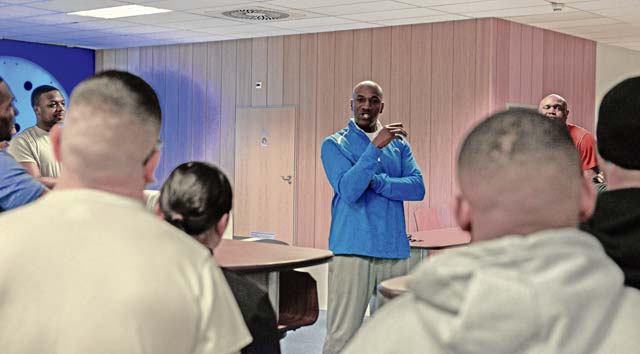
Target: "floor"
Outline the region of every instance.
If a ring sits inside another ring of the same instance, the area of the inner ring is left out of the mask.
[[[294,331],[290,331],[281,342],[281,348],[282,354],[321,354],[326,331],[326,311],[320,310],[318,319],[314,325],[300,328]]]

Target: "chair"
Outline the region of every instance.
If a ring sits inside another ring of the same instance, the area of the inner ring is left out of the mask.
[[[284,271],[280,273],[280,293],[279,306],[278,329],[283,337],[288,331],[311,325],[315,323],[319,314],[319,308],[317,286],[316,282],[309,273],[290,270],[292,271]]]
[[[278,315],[278,331],[283,338],[289,330],[295,330],[301,327],[311,325],[316,322],[319,315],[319,306],[317,284],[314,278],[309,273],[292,270],[288,270],[279,272],[279,292]],[[276,244],[288,246],[288,243],[275,239],[262,239],[258,238],[234,236],[235,239],[239,239],[244,241]]]

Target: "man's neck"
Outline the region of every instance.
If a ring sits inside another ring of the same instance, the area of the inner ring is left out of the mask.
[[[37,127],[47,132],[49,132],[51,128],[52,127],[47,126],[40,122],[37,122],[36,127]]]
[[[111,179],[107,182],[92,181],[78,176],[67,171],[63,171],[61,175],[57,180],[56,185],[54,190],[87,189],[93,189],[107,192],[139,200],[143,202],[145,201],[143,193],[143,190],[145,186],[143,182],[139,183],[131,182],[131,180],[124,181],[124,180],[119,181],[117,180]]]

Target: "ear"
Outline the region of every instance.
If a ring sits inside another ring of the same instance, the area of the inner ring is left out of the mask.
[[[153,210],[155,214],[156,215],[163,220],[165,220],[165,219],[164,215],[160,209],[159,202],[155,204]]]
[[[351,112],[354,112],[355,111],[354,102],[353,98],[351,98],[350,101],[350,106]],[[355,116],[355,113],[354,114]]]
[[[456,221],[461,229],[470,233],[472,225],[472,209],[469,203],[460,193],[455,196],[454,206],[454,210]]]
[[[143,167],[143,171],[145,183],[149,184],[155,182],[155,171],[158,165],[160,158],[160,151],[155,150],[151,157]]]
[[[51,129],[49,133],[53,148],[55,158],[58,162],[62,162],[61,149],[61,142],[62,128],[59,124],[55,124]]]
[[[381,114],[383,112],[384,106],[384,102],[381,102],[379,114]]]
[[[217,234],[218,234],[221,238],[228,225],[229,217],[229,213],[225,213],[220,219],[216,225],[216,229],[215,230]]]
[[[593,184],[590,177],[583,176],[582,181],[582,188],[580,201],[579,218],[579,222],[585,222],[590,219],[594,211],[596,199],[597,199],[597,193]]]

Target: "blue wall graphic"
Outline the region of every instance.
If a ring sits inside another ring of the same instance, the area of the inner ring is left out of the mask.
[[[60,88],[62,93],[68,105],[69,95],[77,84],[94,73],[95,61],[95,54],[93,50],[82,49],[6,40],[0,40],[0,74],[10,86],[16,98],[16,105],[20,113],[16,120],[20,125],[22,130],[36,124],[36,118],[30,103],[30,98],[32,90],[41,85],[46,84]]]

